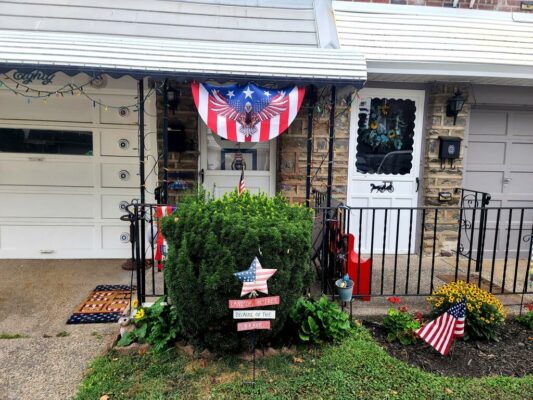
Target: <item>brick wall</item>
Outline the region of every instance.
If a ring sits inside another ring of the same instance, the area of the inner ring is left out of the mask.
[[[446,108],[447,100],[454,95],[456,90],[461,90],[465,97],[468,93],[468,87],[463,85],[439,83],[431,86],[429,90],[428,108],[426,116],[426,124],[424,152],[423,188],[424,198],[423,204],[430,206],[457,206],[460,199],[458,195],[453,194],[453,189],[462,187],[463,175],[463,159],[465,150],[463,144],[461,145],[460,158],[454,161],[455,169],[451,169],[447,163],[444,170],[441,169],[441,164],[438,157],[439,147],[439,136],[456,136],[464,139],[469,111],[468,99],[457,119],[456,125],[453,124],[453,117],[446,117]],[[457,242],[457,223],[459,216],[457,210],[439,211],[437,227],[437,247],[443,255],[451,255],[451,250],[455,249]],[[426,219],[425,248],[430,251],[433,241],[433,229],[434,213],[429,212]],[[453,196],[452,201],[445,203],[439,201],[439,192],[451,192]]]
[[[513,12],[521,11],[520,6],[521,0],[476,0],[476,1],[472,9],[500,11],[506,12],[515,11]],[[345,0],[343,1],[365,2],[387,4],[413,5],[439,7],[452,7],[453,3],[453,0]],[[470,0],[460,0],[458,4],[458,8],[470,8]]]

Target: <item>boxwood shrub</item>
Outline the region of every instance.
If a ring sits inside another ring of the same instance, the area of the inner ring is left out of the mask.
[[[259,331],[258,340],[264,343],[279,335],[286,321],[289,311],[311,282],[313,275],[310,259],[311,253],[312,211],[299,205],[290,205],[281,195],[271,198],[263,194],[253,195],[246,192],[240,196],[235,191],[219,199],[211,199],[203,193],[184,199],[178,206],[174,214],[163,221],[162,229],[169,246],[168,258],[165,264],[164,272],[170,300],[176,306],[179,331],[192,342],[219,352],[239,351],[249,346],[246,333],[236,333],[236,322],[232,318],[232,311],[228,309],[228,299],[239,299],[242,285],[233,274],[248,268],[256,255],[263,267],[277,269],[276,274],[268,280],[269,294],[281,296],[281,305],[267,308],[276,310],[276,319],[272,321],[272,331]]]

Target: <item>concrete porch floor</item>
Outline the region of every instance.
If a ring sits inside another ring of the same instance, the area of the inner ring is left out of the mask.
[[[98,284],[130,284],[130,272],[121,269],[122,260],[0,260],[0,333],[11,334],[20,334],[28,337],[17,339],[0,339],[0,400],[27,399],[65,400],[73,396],[90,360],[103,351],[118,329],[116,324],[65,325],[65,322],[73,311]],[[65,331],[64,337],[55,336]]]

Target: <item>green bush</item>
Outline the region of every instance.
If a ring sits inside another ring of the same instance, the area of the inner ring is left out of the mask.
[[[150,343],[155,351],[160,351],[166,348],[174,342],[178,335],[178,329],[176,325],[176,308],[164,303],[165,298],[161,296],[154,304],[149,307],[142,307],[135,301],[133,305],[135,309],[134,322],[135,326],[132,332],[127,332],[118,342],[118,346],[126,346],[134,342],[143,343]]]
[[[383,326],[387,334],[387,340],[390,342],[398,341],[404,345],[414,344],[417,340],[417,336],[415,335],[415,331],[420,328],[420,317],[417,318],[409,313],[407,307],[404,306],[397,309],[391,307],[388,311],[388,315],[383,319]]]
[[[515,318],[516,321],[522,325],[530,329],[531,330],[533,330],[533,303],[524,306],[528,311],[522,315]]]
[[[328,341],[339,342],[349,334],[351,327],[348,315],[340,309],[337,303],[330,302],[324,295],[317,301],[301,297],[290,311],[290,316],[292,321],[296,326],[298,330],[298,336],[301,341],[308,342],[319,343],[323,341]]]
[[[190,340],[216,351],[239,351],[249,344],[245,335],[236,331],[236,324],[228,307],[228,299],[239,299],[242,285],[233,274],[248,268],[256,255],[264,268],[278,270],[268,281],[269,294],[281,296],[281,305],[273,307],[277,312],[270,331],[263,331],[257,336],[260,343],[270,340],[281,332],[290,309],[311,282],[313,275],[310,260],[311,250],[312,210],[296,205],[289,205],[285,199],[279,196],[270,198],[265,195],[252,195],[247,192],[240,196],[234,192],[219,199],[208,198],[202,193],[183,200],[173,215],[163,219],[163,232],[169,244],[169,252],[164,271],[170,298],[177,311],[177,321],[181,333]]]

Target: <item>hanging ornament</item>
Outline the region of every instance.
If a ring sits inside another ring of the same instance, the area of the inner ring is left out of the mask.
[[[263,269],[257,257],[256,256],[247,270],[235,273],[234,274],[243,284],[241,293],[241,297],[247,294],[251,294],[254,298],[258,291],[267,294],[268,294],[267,280],[276,273],[277,269]]]
[[[195,103],[201,117],[210,129],[222,138],[235,142],[263,142],[273,139],[285,131],[295,118],[304,98],[305,89],[296,86],[279,89],[273,89],[260,87],[250,83],[245,85],[236,85],[216,86],[205,83],[192,82],[192,91]]]

